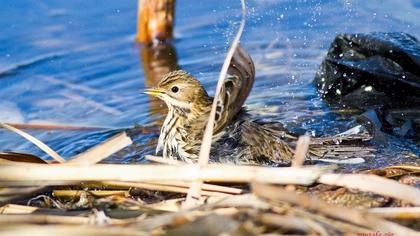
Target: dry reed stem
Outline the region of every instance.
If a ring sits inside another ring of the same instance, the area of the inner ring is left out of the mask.
[[[125,132],[119,134],[112,137],[106,141],[94,147],[83,153],[78,155],[73,159],[69,161],[65,162],[65,159],[63,158],[53,150],[45,144],[36,138],[24,132],[9,125],[0,123],[4,127],[22,136],[28,140],[33,143],[56,160],[56,161],[67,164],[79,164],[86,165],[93,164],[102,160],[132,143],[131,139],[127,136]],[[14,193],[17,198],[21,198],[27,195],[35,193],[43,190],[44,188],[43,184],[39,183],[40,186],[33,188],[33,187],[24,189],[25,194]],[[2,164],[19,165],[24,165],[24,163],[14,162],[2,160],[1,161]],[[4,204],[16,198],[12,196],[2,200],[1,202]]]
[[[116,186],[125,187],[138,187],[138,185],[136,184],[143,184],[159,186],[165,186],[185,188],[189,188],[190,184],[189,182],[177,181],[168,181],[148,182],[138,183],[139,182],[133,183],[129,182],[111,181],[106,181],[101,183],[109,186],[113,186],[118,187]],[[210,184],[203,184],[203,190],[232,194],[239,194],[243,193],[243,190],[241,189],[229,187]]]
[[[0,214],[29,214],[39,209],[39,208],[31,206],[22,205],[12,204],[7,204],[7,205],[0,207]]]
[[[145,158],[145,159],[149,161],[154,162],[161,164],[174,165],[178,166],[187,164],[186,162],[180,161],[173,159],[167,159],[162,157],[150,155],[146,155]]]
[[[239,44],[239,41],[243,31],[245,24],[246,11],[245,0],[241,0],[242,17],[238,31],[235,36],[233,40],[230,48],[227,54],[220,73],[216,87],[214,98],[206,127],[204,133],[200,149],[198,163],[199,164],[198,168],[202,168],[204,166],[208,164],[210,152],[212,141],[214,122],[216,111],[218,98],[224,81],[226,77],[229,66],[233,56]],[[188,208],[198,205],[197,199],[200,199],[200,193],[202,185],[202,182],[198,181],[197,182],[193,182],[188,193],[183,207]]]
[[[121,132],[102,143],[93,147],[86,151],[80,154],[75,156],[71,159],[64,163],[65,164],[85,165],[89,165],[97,163],[113,154],[118,151],[132,144],[132,140],[127,136],[126,132]]]
[[[3,224],[12,224],[16,223],[23,224],[27,223],[36,224],[73,224],[77,225],[82,224],[88,224],[89,222],[89,217],[69,216],[44,215],[26,214],[20,214],[16,215],[8,214],[2,214],[4,215],[0,215],[0,225]]]
[[[145,219],[135,224],[138,228],[143,230],[146,231],[150,231],[154,229],[160,228],[168,225],[172,226],[176,226],[182,224],[193,221],[195,219],[200,216],[203,216],[211,214],[211,212],[203,212],[187,210],[183,210],[181,207],[181,210],[177,212],[172,212],[148,217]]]
[[[180,210],[181,209],[181,205],[180,203],[186,199],[184,198],[178,198],[174,199],[164,200],[156,203],[148,204],[147,207],[151,209],[169,212],[176,212]]]
[[[310,142],[310,137],[306,135],[302,136],[300,136],[297,142],[296,148],[292,161],[291,166],[294,167],[299,167],[303,165],[306,158],[306,155],[308,151]],[[290,191],[294,191],[295,190],[295,186],[293,185],[290,185],[286,186],[286,189]]]
[[[298,217],[294,216],[284,216],[276,214],[270,213],[266,213],[261,215],[260,219],[264,224],[268,224],[268,225],[277,227],[282,229],[293,230],[301,232],[305,232],[307,234],[312,234],[317,233],[321,235],[325,235],[326,231],[320,225],[315,222],[311,220],[306,219],[302,219]]]
[[[387,208],[373,208],[368,210],[371,214],[379,216],[386,218],[395,219],[420,219],[420,207],[389,207]]]
[[[48,146],[44,143],[38,139],[29,134],[14,127],[4,123],[0,123],[0,126],[2,126],[7,129],[23,137],[35,145],[54,159],[59,162],[65,162],[66,160]]]
[[[138,188],[156,191],[171,192],[183,193],[187,193],[188,191],[188,187],[168,185],[154,184],[155,183],[137,182],[136,183],[130,182],[123,182],[111,181],[107,181],[103,183],[109,183],[115,185],[119,184],[121,186]],[[208,191],[204,190],[202,195],[209,196],[229,196],[232,194],[222,192],[214,191]]]
[[[306,158],[306,155],[308,151],[310,142],[310,137],[306,135],[302,136],[300,136],[297,142],[296,150],[293,157],[291,165],[294,167],[297,167],[302,166]]]
[[[283,201],[303,207],[307,210],[319,212],[333,218],[368,228],[384,232],[392,232],[404,235],[416,235],[416,232],[406,227],[379,218],[367,212],[328,204],[321,200],[313,196],[310,196],[306,194],[299,194],[287,191],[281,188],[268,185],[258,184],[253,184],[252,189],[257,196],[273,201]]]
[[[49,235],[72,236],[76,235],[79,236],[99,236],[97,235],[106,236],[146,236],[151,235],[135,229],[126,227],[108,227],[88,225],[49,225],[47,226],[43,225],[23,224],[16,223],[10,224],[2,225],[0,229],[0,236],[8,236],[12,235],[27,236],[44,236]]]
[[[244,194],[227,197],[222,199],[218,198],[213,198],[211,197],[206,200],[207,204],[199,207],[199,209],[210,209],[218,207],[230,207],[245,208],[249,208],[261,210],[267,210],[271,209],[271,206],[266,202],[262,200],[253,194],[247,193],[249,194]]]
[[[53,190],[53,195],[54,197],[63,198],[75,198],[80,197],[83,193],[87,193],[93,196],[98,197],[116,196],[115,195],[126,197],[130,195],[128,191],[120,190]]]
[[[407,201],[414,204],[418,206],[420,205],[420,189],[407,185],[398,182],[393,180],[384,178],[379,176],[366,174],[330,174],[328,173],[321,176],[318,181],[320,183],[357,189],[359,190],[371,192]]]
[[[392,169],[396,168],[401,169],[412,171],[420,172],[420,166],[416,166],[404,165],[397,165],[393,166],[389,166],[384,168],[387,169]]]
[[[299,208],[293,208],[293,213],[302,218],[307,218],[322,223],[322,225],[328,225],[328,226],[336,229],[337,230],[348,233],[351,232],[365,232],[369,230],[369,228],[364,227],[340,220],[339,220],[322,215],[317,212],[313,213],[306,210],[307,209]],[[329,235],[331,234],[325,233],[322,234],[325,235]]]
[[[207,166],[198,171],[195,165],[174,166],[152,165],[129,165],[107,164],[99,164],[88,166],[81,166],[54,164],[49,165],[28,163],[24,165],[4,165],[0,166],[0,184],[15,184],[18,186],[36,184],[56,184],[60,185],[78,182],[79,181],[130,181],[134,182],[161,181],[210,181],[228,183],[245,183],[255,181],[280,184],[299,184],[306,185],[314,183],[323,172],[325,172],[325,168],[317,167],[303,167],[299,168],[287,167],[280,168],[249,166],[241,166],[213,164]]]

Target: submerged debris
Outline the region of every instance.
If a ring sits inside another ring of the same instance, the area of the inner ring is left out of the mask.
[[[314,83],[322,97],[331,105],[342,105],[367,111],[362,118],[374,126],[374,129],[384,131],[399,136],[420,138],[420,132],[420,87],[420,45],[417,39],[409,34],[401,33],[372,33],[368,34],[341,34],[336,37],[331,46],[314,79]]]

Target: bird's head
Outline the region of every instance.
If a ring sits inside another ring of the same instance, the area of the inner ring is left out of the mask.
[[[154,96],[162,100],[166,103],[169,108],[177,108],[183,110],[190,110],[197,106],[206,106],[210,105],[212,100],[207,93],[199,81],[186,72],[181,70],[176,70],[178,71],[173,71],[165,75],[158,83],[157,87],[149,89],[146,89],[145,93],[149,95]]]

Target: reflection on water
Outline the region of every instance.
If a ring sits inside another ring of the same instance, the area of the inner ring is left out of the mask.
[[[199,79],[210,93],[214,90],[218,73],[229,43],[237,29],[240,4],[236,1],[207,1],[177,0],[174,45],[160,45],[154,48],[142,47],[134,44],[134,35],[136,27],[136,1],[124,1],[104,0],[99,5],[97,1],[74,0],[70,1],[49,0],[39,1],[24,1],[4,0],[0,9],[0,95],[0,120],[18,123],[54,123],[70,125],[104,127],[101,131],[34,130],[29,132],[44,141],[67,159],[97,144],[121,129],[129,129],[136,143],[108,160],[112,162],[142,161],[142,155],[152,153],[166,109],[159,101],[140,93],[144,88],[155,85],[163,73],[181,67]],[[256,62],[256,80],[252,91],[246,103],[251,113],[257,118],[284,122],[289,129],[299,132],[309,130],[318,135],[334,134],[345,130],[355,124],[354,114],[340,108],[330,108],[319,98],[311,83],[317,69],[336,34],[345,32],[400,31],[409,33],[420,39],[419,15],[420,7],[414,0],[395,5],[394,1],[368,1],[355,0],[261,1],[248,1],[247,25],[241,42]],[[367,162],[367,166],[379,166],[407,161],[406,155],[420,155],[419,144],[411,140],[389,137],[385,144],[378,144],[381,155]],[[0,149],[27,152],[46,157],[37,148],[13,134],[0,129]],[[132,128],[138,123],[141,128]]]

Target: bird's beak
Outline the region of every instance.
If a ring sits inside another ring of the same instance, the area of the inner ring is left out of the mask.
[[[152,88],[144,90],[144,93],[152,96],[158,97],[158,96],[163,94],[164,93],[160,90],[155,88]]]

